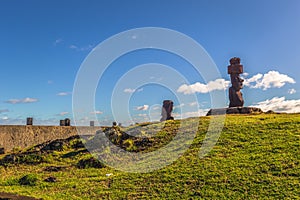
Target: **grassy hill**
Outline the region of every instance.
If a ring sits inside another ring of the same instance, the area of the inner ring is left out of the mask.
[[[199,159],[198,154],[208,126],[210,117],[205,117],[186,119],[186,122],[200,121],[198,133],[188,151],[171,165],[156,171],[148,173],[128,173],[115,170],[98,162],[84,149],[79,138],[73,137],[66,140],[57,141],[52,147],[49,142],[23,151],[15,151],[14,154],[0,156],[0,192],[8,192],[45,199],[198,199],[202,198],[209,199],[295,199],[300,198],[300,114],[263,114],[261,115],[227,115],[225,125],[218,141],[211,152],[206,157]],[[180,121],[168,122],[167,128],[161,131],[152,139],[148,141],[151,145],[146,148],[140,148],[133,142],[122,147],[132,151],[151,151],[164,145],[174,137],[174,128]],[[143,124],[142,126],[155,129],[156,124]]]

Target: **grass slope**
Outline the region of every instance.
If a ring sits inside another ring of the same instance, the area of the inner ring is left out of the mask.
[[[9,192],[46,199],[199,199],[203,198],[210,199],[224,198],[229,199],[298,199],[300,194],[300,114],[272,114],[268,115],[233,115],[227,116],[224,128],[218,142],[209,155],[201,159],[197,156],[208,126],[210,117],[206,117],[187,119],[187,121],[200,120],[199,130],[193,143],[187,152],[171,165],[159,170],[149,173],[138,174],[117,171],[109,167],[87,165],[83,167],[78,167],[79,160],[90,159],[90,155],[82,149],[74,147],[78,140],[72,140],[61,149],[41,153],[36,157],[23,157],[18,164],[5,164],[0,167],[0,192]],[[166,129],[157,134],[157,140],[153,141],[153,148],[161,146],[167,140],[172,139],[172,130]],[[20,179],[26,175],[32,176],[35,181],[28,185],[20,183]],[[49,177],[55,177],[57,181],[52,183],[43,180]],[[148,124],[148,127],[155,129],[155,125]],[[176,125],[179,121],[169,122]]]

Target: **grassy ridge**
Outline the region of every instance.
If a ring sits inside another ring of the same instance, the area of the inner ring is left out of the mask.
[[[33,164],[23,164],[0,166],[0,191],[16,193],[46,199],[139,199],[143,198],[160,199],[197,199],[201,198],[214,199],[219,198],[242,199],[253,199],[268,198],[281,199],[285,198],[296,199],[300,196],[300,114],[271,114],[269,115],[251,115],[247,116],[233,115],[227,116],[224,128],[218,142],[209,155],[202,159],[197,156],[209,123],[209,117],[194,118],[189,120],[200,120],[199,130],[195,139],[189,150],[181,157],[171,165],[159,170],[149,173],[138,174],[121,172],[108,167],[100,168],[87,167],[82,169],[77,166],[79,161],[91,156],[80,149],[73,149],[70,144],[59,151],[42,154],[44,162]],[[37,178],[36,184],[28,185],[22,185],[18,182],[22,176],[32,174]],[[171,139],[165,130],[157,135],[161,139]],[[59,166],[62,168],[56,172],[44,170],[50,166]],[[51,183],[42,181],[51,176],[55,177],[58,182]]]

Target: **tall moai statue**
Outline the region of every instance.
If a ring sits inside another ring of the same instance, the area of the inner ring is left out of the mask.
[[[169,100],[164,100],[163,103],[162,111],[161,116],[163,117],[159,120],[161,121],[172,120],[174,119],[171,115],[173,108],[173,101]]]
[[[235,57],[230,59],[230,64],[228,67],[228,74],[230,74],[231,82],[232,86],[229,89],[229,98],[230,102],[229,107],[243,107],[244,103],[243,96],[240,90],[243,88],[243,81],[244,81],[240,76],[243,72],[243,65],[240,64],[240,58]]]

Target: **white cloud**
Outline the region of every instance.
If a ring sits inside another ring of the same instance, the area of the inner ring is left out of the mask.
[[[74,45],[70,45],[70,47],[68,48],[73,49],[77,49],[78,47]]]
[[[49,84],[53,84],[53,81],[52,80],[48,80],[47,83]]]
[[[79,47],[75,45],[70,45],[69,48],[72,49],[79,51],[88,51],[93,49],[93,45],[89,45],[91,44],[88,45],[83,47]]]
[[[54,46],[58,45],[58,44],[63,42],[64,41],[60,38],[58,39],[56,39],[54,43]]]
[[[6,116],[2,117],[2,120],[6,120],[10,119]]]
[[[130,93],[139,92],[143,91],[143,88],[137,89],[138,90],[130,88],[128,88],[124,89],[125,94],[126,93]]]
[[[161,108],[161,106],[155,106],[154,105],[153,110],[160,110]]]
[[[147,117],[149,115],[145,114],[138,114],[139,117]]]
[[[15,104],[28,103],[33,103],[38,101],[39,100],[35,98],[31,98],[27,97],[28,98],[20,99],[10,99],[4,102],[11,104]]]
[[[55,94],[58,96],[66,96],[72,93],[70,92],[62,92]]]
[[[215,90],[224,90],[229,87],[230,82],[225,80],[226,79],[216,79],[216,80],[208,82],[208,84],[205,84],[197,82],[193,84],[189,85],[185,84],[181,85],[178,89],[177,92],[186,94],[203,93],[208,93]]]
[[[241,75],[244,77],[248,76],[250,74],[246,72],[245,72]]]
[[[70,113],[68,112],[63,112],[59,113],[60,116],[64,116]]]
[[[39,101],[37,100],[39,99],[31,98],[25,98],[20,101],[23,103],[31,103]]]
[[[134,93],[135,91],[135,89],[127,88],[123,90],[125,91],[123,92],[128,93]]]
[[[245,79],[244,84],[244,85],[249,87],[252,88],[259,88],[265,90],[271,88],[279,88],[283,87],[286,83],[290,83],[294,84],[295,82],[296,81],[292,78],[284,74],[281,74],[277,71],[269,71],[269,72],[263,75],[264,74],[257,74],[252,77],[248,79]]]
[[[150,105],[142,105],[144,106],[140,106],[136,107],[136,110],[141,110],[145,111],[148,110],[149,106]]]
[[[256,104],[251,106],[256,107],[258,107],[262,109],[264,111],[272,110],[276,112],[283,112],[292,113],[296,113],[300,112],[300,99],[294,100],[286,100],[285,97],[273,97],[275,98],[264,100],[266,101],[259,102]]]
[[[2,113],[9,112],[9,110],[7,109],[1,109],[0,111],[0,115]]]
[[[101,111],[94,111],[89,114],[103,114],[103,112]]]
[[[197,101],[189,103],[189,106],[194,106],[199,105]]]
[[[172,107],[175,109],[177,108],[181,108],[186,105],[184,103],[180,103],[182,104]]]
[[[296,92],[296,90],[294,89],[289,89],[288,92],[290,94],[295,94]]]

